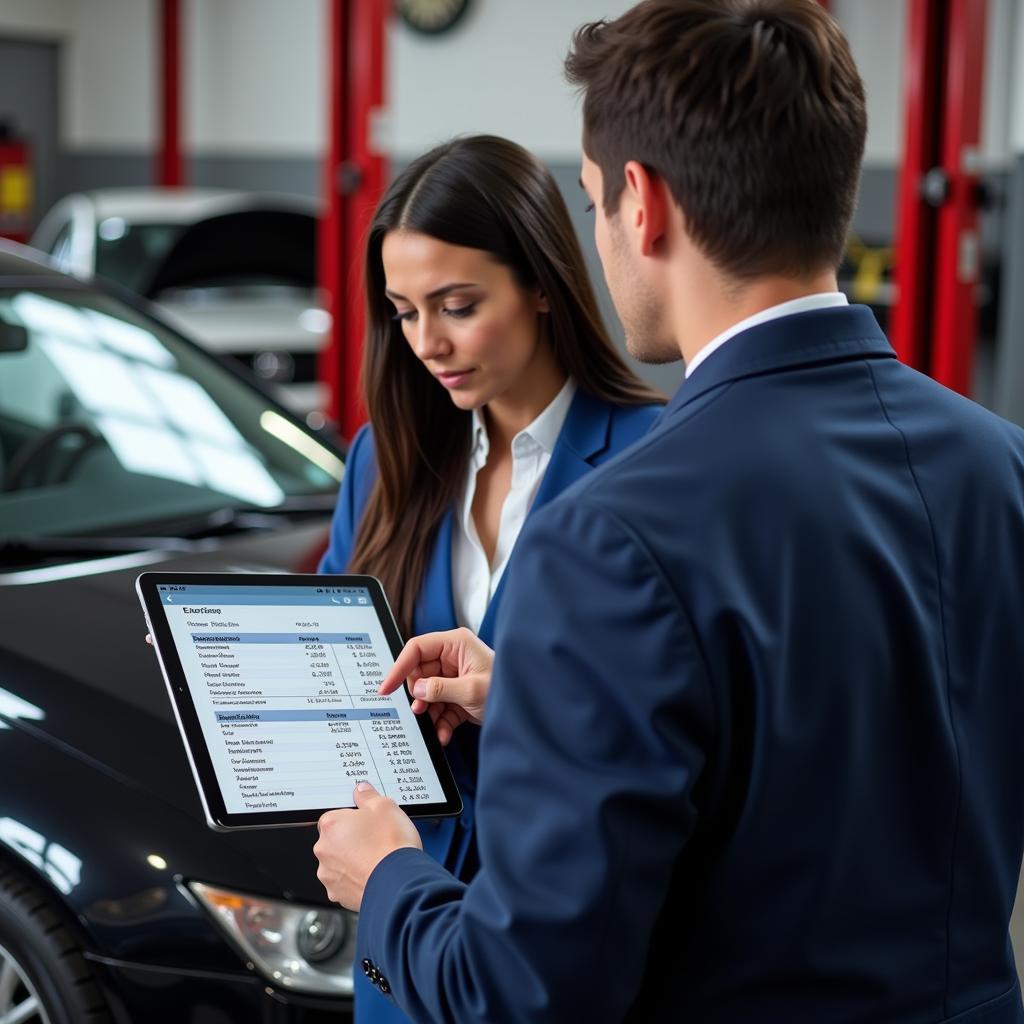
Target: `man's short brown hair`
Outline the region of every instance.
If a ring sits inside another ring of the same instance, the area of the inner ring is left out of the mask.
[[[864,88],[842,31],[816,0],[645,0],[617,19],[586,24],[577,31],[565,66],[568,79],[584,91],[584,150],[603,172],[603,205],[609,216],[618,210],[626,161],[637,160],[666,181],[685,218],[689,234],[722,271],[738,280],[773,273],[808,274],[839,265],[853,211],[866,131]]]

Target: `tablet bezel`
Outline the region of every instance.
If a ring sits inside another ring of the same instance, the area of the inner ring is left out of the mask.
[[[159,585],[230,586],[362,587],[369,591],[375,611],[393,658],[397,658],[403,644],[380,581],[373,576],[348,574],[264,574],[221,572],[163,572],[144,572],[136,579],[136,587],[195,781],[208,825],[216,831],[314,825],[330,807],[267,812],[228,813],[187,680],[158,591]],[[445,796],[444,803],[399,805],[411,817],[442,817],[459,815],[462,810],[462,800],[429,714],[415,716],[428,753]],[[402,691],[411,704],[412,698],[404,686]]]

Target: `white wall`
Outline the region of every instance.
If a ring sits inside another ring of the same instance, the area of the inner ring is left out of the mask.
[[[182,6],[184,64],[182,126],[186,149],[196,155],[319,155],[325,138],[326,0],[187,0]],[[62,50],[62,143],[70,150],[151,152],[158,136],[158,0],[0,0],[0,35],[63,40]]]
[[[1010,77],[1011,81],[1011,99],[1009,105],[1009,132],[1012,152],[1018,156],[1024,154],[1024,12],[1022,0],[1013,0],[1016,9],[1015,13],[1016,17],[1012,33],[1013,54],[1020,55],[1013,65]]]
[[[441,139],[459,132],[489,131],[515,138],[554,163],[576,161],[580,126],[578,103],[560,71],[573,29],[584,21],[619,15],[632,0],[477,0],[455,31],[436,38],[417,36],[396,19],[390,30],[388,139],[394,156],[405,160]],[[184,134],[188,151],[198,155],[318,156],[325,140],[326,40],[327,0],[189,0],[183,5],[185,68]],[[73,150],[152,151],[156,135],[158,64],[156,58],[157,0],[0,0],[0,35],[64,39],[62,141]],[[903,131],[903,66],[908,0],[833,0],[832,8],[845,29],[867,85],[870,123],[866,158],[869,165],[892,167],[900,161]],[[1024,80],[1009,87],[1024,54],[1023,0],[990,0],[983,155],[988,166],[1004,166],[1011,152],[1011,129],[1024,146]]]
[[[844,30],[864,82],[867,96],[869,128],[864,161],[868,166],[891,166],[899,161],[902,148],[903,124],[903,93],[902,70],[906,32],[907,0],[832,0],[831,9]]]
[[[157,137],[156,113],[157,54],[157,0],[73,0],[73,32],[65,49],[62,82],[62,143],[69,149],[95,149],[112,151],[151,152]]]
[[[521,0],[517,3],[478,0],[476,10],[458,30],[437,40],[417,36],[396,22],[391,31],[390,83],[394,150],[406,159],[452,133],[486,130],[509,136],[556,163],[577,159],[580,122],[578,106],[560,71],[573,29],[583,21],[619,14],[631,5],[631,0]],[[865,162],[868,166],[893,167],[901,161],[904,129],[903,80],[909,0],[832,0],[831,8],[846,33],[866,86],[869,120]],[[1024,0],[989,0],[985,103],[982,151],[987,166],[1003,166],[1007,161],[1011,71],[1015,52],[1024,55],[1024,39],[1011,30]],[[1020,118],[1024,123],[1024,96]]]
[[[988,13],[983,101],[984,105],[980,148],[985,167],[989,169],[1004,169],[1009,165],[1013,151],[1012,140],[1013,131],[1014,97],[1021,97],[1019,85],[1024,83],[1024,79],[1019,79],[1018,71],[1024,60],[1014,58],[1019,54],[1024,58],[1024,37],[1018,38],[1024,17],[1021,0],[989,0]],[[1019,98],[1016,106],[1024,106]]]
[[[864,162],[870,166],[895,166],[901,161],[904,135],[904,72],[909,0],[833,0],[831,8],[846,33],[866,87],[870,125]],[[983,122],[980,152],[986,169],[1004,168],[1009,160],[1011,107],[1014,95],[1011,85],[1016,65],[1014,54],[1024,55],[1024,36],[1017,31],[1017,24],[1024,14],[1021,10],[1022,0],[988,0]]]
[[[528,147],[550,162],[572,162],[578,159],[581,124],[579,108],[574,92],[561,73],[573,30],[585,21],[617,16],[632,5],[631,0],[479,0],[453,32],[435,38],[419,36],[396,20],[391,29],[389,80],[393,151],[401,158],[411,157],[441,140],[457,133],[486,132],[506,136]]]
[[[318,155],[326,139],[327,3],[322,0],[191,0],[184,4],[185,49],[188,59],[184,121],[186,147],[195,154]]]

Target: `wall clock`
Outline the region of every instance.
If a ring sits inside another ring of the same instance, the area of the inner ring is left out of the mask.
[[[452,28],[461,18],[470,4],[470,0],[398,0],[397,7],[402,18],[410,27],[419,32],[432,35],[442,33]]]

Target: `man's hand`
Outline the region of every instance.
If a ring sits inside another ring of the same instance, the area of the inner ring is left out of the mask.
[[[410,640],[403,649],[390,672],[379,688],[379,694],[390,694],[399,688],[407,678],[413,698],[412,709],[417,715],[429,709],[440,743],[447,745],[456,727],[467,721],[478,725],[482,723],[491,680],[494,652],[467,628],[428,634]]]
[[[319,862],[317,876],[325,888],[329,899],[353,911],[359,910],[366,883],[373,870],[382,859],[396,849],[407,848],[423,849],[421,839],[411,820],[391,799],[377,792],[369,782],[360,782],[355,790],[356,809],[339,809],[325,813],[318,823],[320,838],[312,849]]]

